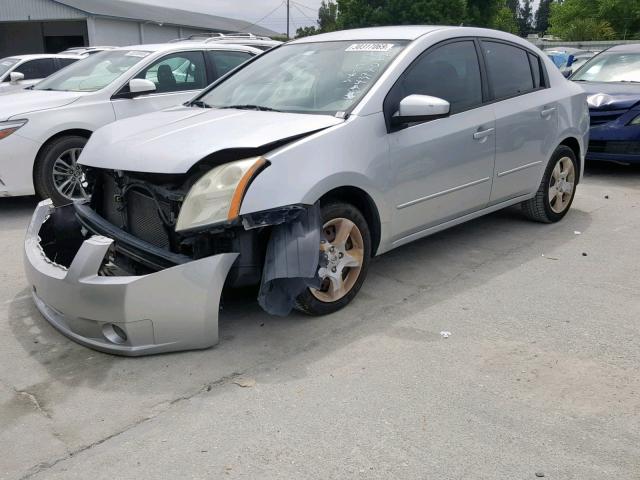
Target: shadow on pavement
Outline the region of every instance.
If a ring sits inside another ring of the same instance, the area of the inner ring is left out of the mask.
[[[32,387],[44,396],[53,382],[65,385],[65,395],[74,396],[74,387],[85,386],[99,390],[136,390],[136,377],[147,375],[146,370],[167,366],[167,375],[157,377],[153,383],[143,383],[147,392],[172,391],[175,387],[170,368],[188,368],[193,365],[222,365],[230,374],[258,366],[268,367],[306,352],[306,361],[322,357],[362,337],[393,331],[394,325],[385,314],[396,311],[398,322],[402,319],[403,306],[413,298],[427,296],[433,305],[491,280],[486,275],[496,276],[540,256],[541,252],[552,250],[570,238],[564,232],[587,231],[591,219],[585,211],[573,210],[562,223],[551,225],[533,223],[524,219],[517,208],[511,208],[464,224],[397,249],[373,260],[368,279],[356,300],[344,310],[328,317],[312,318],[294,312],[287,317],[272,317],[263,312],[257,304],[255,290],[230,292],[225,295],[224,310],[220,314],[221,344],[209,350],[132,359],[117,357],[93,351],[69,341],[50,326],[33,306],[28,289],[23,290],[9,306],[9,323],[14,336],[28,355],[46,369],[49,379]],[[430,320],[425,318],[424,330],[420,332],[396,332],[399,336],[418,334],[426,341],[438,338],[438,332],[430,330]],[[287,378],[306,376],[306,367],[303,363],[291,362]],[[113,369],[130,371],[127,378],[114,381],[110,376]],[[24,200],[15,203],[18,210],[34,205]],[[489,262],[493,265],[491,269],[480,269]],[[525,247],[538,243],[540,248],[530,249]]]

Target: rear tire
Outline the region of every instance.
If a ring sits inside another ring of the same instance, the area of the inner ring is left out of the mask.
[[[86,137],[74,135],[61,137],[52,141],[45,146],[41,152],[34,167],[34,185],[36,193],[42,199],[51,198],[55,206],[68,204],[78,199],[87,198],[88,193],[83,184],[83,177],[76,162],[80,153],[88,141]]]
[[[561,145],[556,149],[549,162],[538,190],[533,198],[521,203],[521,208],[526,217],[534,221],[545,223],[554,223],[560,221],[567,213],[574,201],[578,177],[578,167],[575,154],[571,148]]]
[[[298,296],[295,308],[304,313],[316,316],[331,314],[343,308],[355,298],[366,278],[371,254],[371,234],[367,223],[361,212],[353,205],[336,201],[322,205],[321,212],[323,227],[322,235],[325,241],[319,247],[324,251],[329,263],[326,267],[319,267],[319,274],[324,283],[319,290],[308,289]]]

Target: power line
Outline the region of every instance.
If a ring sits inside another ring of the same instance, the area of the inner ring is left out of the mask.
[[[314,12],[315,13],[317,13],[317,9],[313,8],[303,4],[292,0],[292,3],[294,3],[301,7]]]
[[[243,30],[249,30],[251,27],[256,26],[261,22],[268,18],[270,16],[274,13],[284,5],[285,5],[285,0],[282,0],[280,4],[275,7],[274,9],[258,20],[244,28]]]
[[[292,3],[295,9],[299,12],[305,17],[309,20],[315,23],[316,21],[317,20],[313,19],[307,15],[299,8],[299,4],[297,2],[293,1],[292,2]]]

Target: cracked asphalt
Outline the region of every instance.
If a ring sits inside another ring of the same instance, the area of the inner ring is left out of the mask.
[[[121,358],[95,352],[68,341],[48,325],[33,307],[22,269],[22,240],[35,199],[0,199],[0,479],[146,479],[279,478],[526,479],[541,474],[550,479],[640,479],[640,168],[608,165],[589,168],[571,213],[558,225],[539,225],[524,220],[516,209],[505,210],[398,249],[375,260],[363,290],[353,305],[333,316],[314,319],[295,314],[285,318],[270,317],[260,310],[251,291],[237,292],[227,297],[221,319],[222,344],[210,350],[133,359]]]

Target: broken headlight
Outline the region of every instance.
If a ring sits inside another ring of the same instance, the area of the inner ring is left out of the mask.
[[[176,231],[182,231],[215,224],[226,221],[231,221],[238,217],[242,200],[247,188],[254,177],[268,162],[260,156],[221,165],[213,169],[200,178],[189,191],[181,208],[176,227]]]

